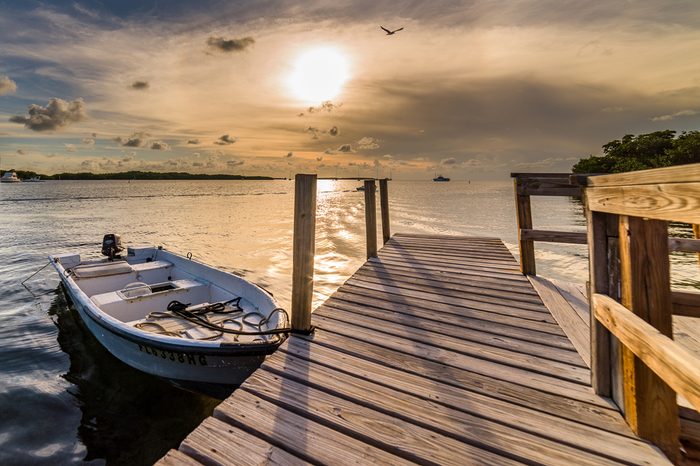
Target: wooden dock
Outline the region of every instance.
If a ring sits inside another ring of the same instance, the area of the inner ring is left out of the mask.
[[[486,464],[490,465],[523,464],[599,465],[604,464],[668,464],[667,458],[655,447],[635,436],[611,400],[594,394],[588,364],[577,350],[576,338],[569,338],[503,243],[499,239],[396,234],[354,274],[337,292],[313,313],[312,322],[316,329],[311,336],[293,336],[176,449],[160,460],[162,465],[211,464]]]

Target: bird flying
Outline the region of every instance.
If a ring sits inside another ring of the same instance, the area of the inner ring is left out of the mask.
[[[386,32],[386,35],[392,35],[399,31],[401,31],[405,28],[402,27],[398,29],[394,30],[390,30],[382,26],[380,26],[381,29]]]

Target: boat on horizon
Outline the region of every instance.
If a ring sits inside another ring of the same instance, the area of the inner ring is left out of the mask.
[[[434,178],[433,179],[434,182],[449,182],[450,180],[450,178],[446,177],[441,176],[443,175],[439,175]]]
[[[46,180],[42,180],[40,176],[36,176],[29,178],[22,181],[29,182],[42,182]]]
[[[0,178],[0,182],[5,183],[18,183],[22,181],[13,170],[9,170],[4,173]]]
[[[269,292],[242,278],[201,263],[158,247],[128,247],[126,257],[121,257],[122,248],[119,235],[109,234],[103,238],[102,259],[86,259],[74,253],[52,255],[48,258],[58,274],[65,289],[90,333],[113,355],[129,366],[169,381],[182,388],[222,397],[239,385],[287,338],[289,331],[289,317]]]

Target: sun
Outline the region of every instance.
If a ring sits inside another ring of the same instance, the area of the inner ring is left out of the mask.
[[[307,104],[317,104],[324,101],[333,99],[339,95],[350,76],[350,70],[349,61],[346,55],[338,49],[333,47],[318,47],[306,51],[296,59],[293,70],[287,81],[288,86],[293,96]]]

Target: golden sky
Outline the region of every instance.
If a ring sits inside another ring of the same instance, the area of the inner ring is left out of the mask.
[[[700,130],[700,4],[696,1],[621,0],[611,1],[528,0],[510,1],[418,2],[342,1],[269,2],[249,1],[153,2],[121,1],[0,2],[0,168],[31,169],[39,172],[148,170],[283,176],[312,171],[324,176],[391,175],[396,179],[429,179],[436,171],[457,179],[504,178],[511,171],[567,171],[579,157],[599,153],[602,144],[627,134],[665,129]],[[388,36],[379,26],[403,30]]]

